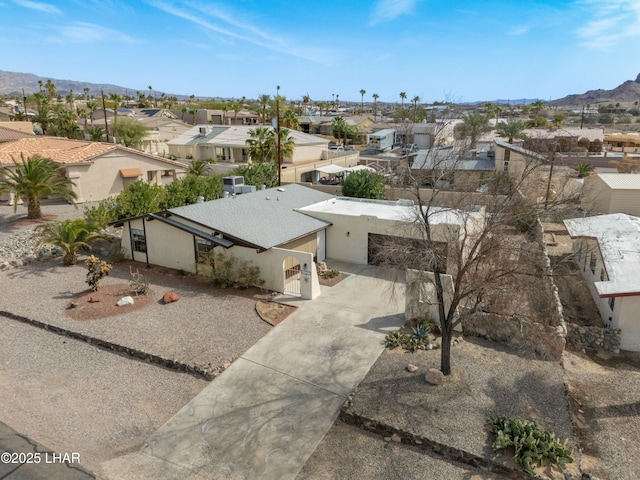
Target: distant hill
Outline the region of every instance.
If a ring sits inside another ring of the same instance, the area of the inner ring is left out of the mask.
[[[614,89],[608,90],[600,89],[587,91],[586,93],[569,95],[563,98],[549,102],[550,105],[557,106],[584,105],[588,104],[593,105],[600,103],[633,103],[640,100],[640,73],[634,81],[630,80],[626,81]]]
[[[40,77],[34,74],[10,72],[0,70],[0,95],[22,96],[23,88],[26,95],[32,94],[40,90],[38,80],[44,84],[50,79],[55,85],[58,93],[64,96],[71,90],[76,94],[82,94],[85,88],[89,88],[89,93],[93,95],[99,95],[102,89],[107,94],[112,93],[124,95],[128,92],[131,95],[135,95],[136,89],[123,87],[110,84],[98,84],[69,80],[56,79],[49,77]]]

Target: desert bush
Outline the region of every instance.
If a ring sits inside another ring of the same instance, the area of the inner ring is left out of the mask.
[[[108,198],[99,202],[97,205],[84,208],[84,218],[86,222],[97,230],[104,229],[108,226],[108,224],[118,219],[118,209],[116,200],[113,198]]]
[[[93,291],[98,291],[99,287],[99,283],[102,278],[109,275],[109,272],[112,266],[105,261],[100,259],[93,255],[90,255],[85,261],[88,271],[86,277],[86,283],[90,286]]]
[[[212,251],[202,256],[202,262],[210,267],[210,271],[202,276],[207,280],[223,288],[230,287],[244,289],[256,285],[264,285],[260,278],[260,272],[259,267],[254,266],[248,261],[240,260],[232,255],[226,256],[221,253],[215,253]]]
[[[133,290],[136,296],[143,295],[143,296],[148,294],[150,290],[149,281],[140,273],[137,268],[134,273],[130,265],[130,273],[131,277],[129,281],[129,285]]]
[[[400,347],[404,345],[408,342],[409,338],[406,334],[400,331],[396,331],[390,333],[385,336],[385,344],[387,348],[393,348]]]

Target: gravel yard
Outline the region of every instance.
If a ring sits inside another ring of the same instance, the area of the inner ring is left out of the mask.
[[[0,420],[19,432],[57,452],[80,452],[81,466],[95,472],[101,462],[130,451],[140,448],[146,438],[170,418],[209,382],[191,376],[171,371],[120,356],[76,340],[65,338],[34,327],[0,317],[0,406]]]

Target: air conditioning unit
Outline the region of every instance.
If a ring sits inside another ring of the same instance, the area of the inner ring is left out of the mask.
[[[199,135],[202,136],[206,136],[207,134],[207,128],[205,127],[199,127]]]
[[[244,176],[228,176],[223,178],[223,191],[231,195],[237,194],[248,193],[249,186],[244,185]],[[252,188],[255,190],[255,187]]]

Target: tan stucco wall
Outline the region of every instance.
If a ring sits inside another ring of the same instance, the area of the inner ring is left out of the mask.
[[[610,208],[611,190],[601,178],[597,175],[591,175],[585,179],[581,199],[581,207],[590,213],[611,213]]]
[[[71,164],[67,165],[67,176],[76,184],[74,190],[78,196],[78,203],[101,200],[118,194],[124,187],[123,179],[120,174],[120,169],[129,168],[139,168],[142,172],[140,179],[147,182],[147,171],[161,172],[178,168],[180,174],[186,170],[173,165],[142,156],[138,156],[134,154],[115,151],[97,158],[92,164],[85,165]],[[166,177],[158,176],[162,185],[173,182],[173,177]]]

